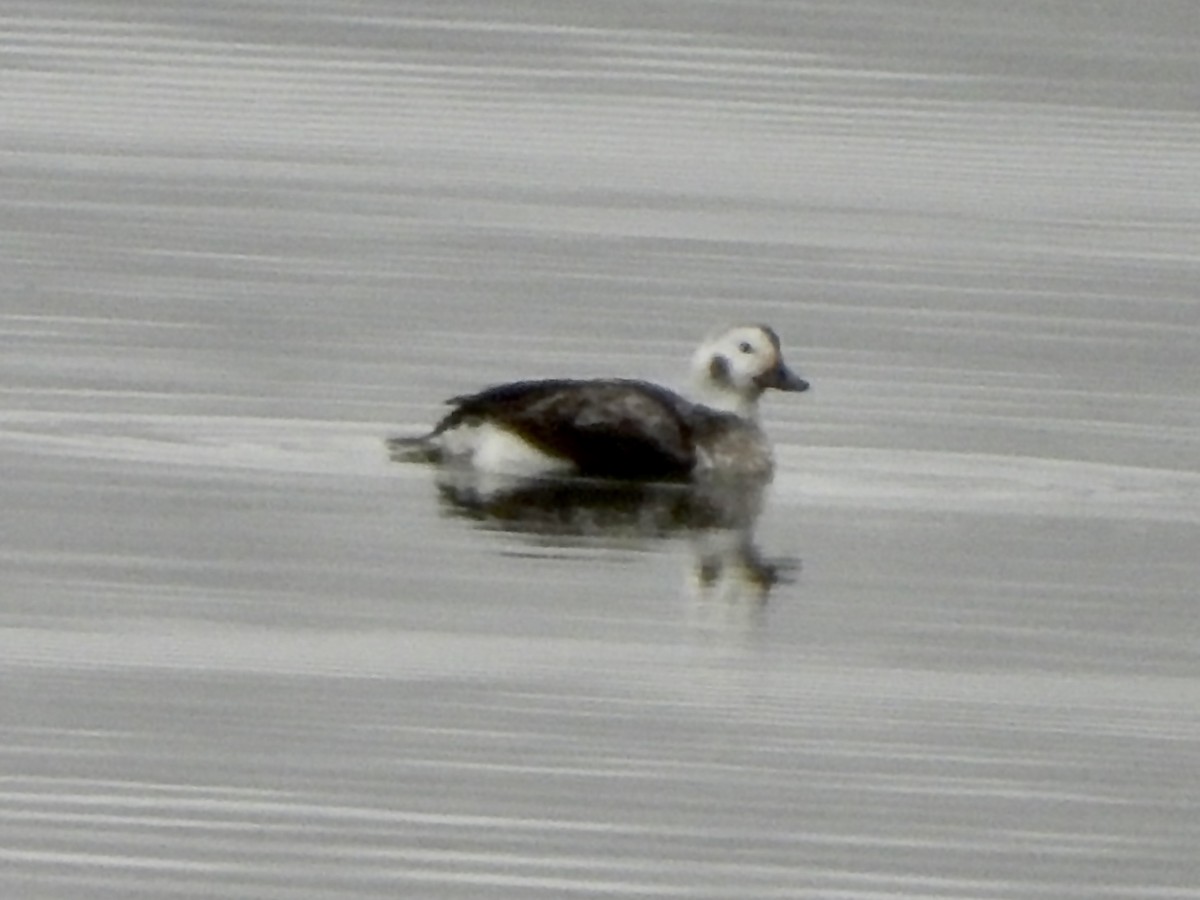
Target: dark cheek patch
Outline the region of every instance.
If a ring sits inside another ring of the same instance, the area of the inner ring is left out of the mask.
[[[710,377],[715,383],[724,384],[728,384],[730,379],[729,362],[724,356],[716,355],[711,360],[708,367]]]

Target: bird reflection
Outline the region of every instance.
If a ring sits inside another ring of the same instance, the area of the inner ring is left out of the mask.
[[[754,527],[762,511],[768,478],[711,479],[686,483],[649,483],[576,478],[503,478],[466,470],[442,469],[436,482],[445,513],[472,520],[482,527],[533,536],[556,543],[654,541],[676,538],[686,540],[691,551],[688,585],[700,617],[712,624],[729,616],[755,615],[764,605],[774,585],[791,580],[800,565],[796,559],[764,559],[754,540]]]

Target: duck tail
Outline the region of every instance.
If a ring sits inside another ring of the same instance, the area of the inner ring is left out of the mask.
[[[394,436],[386,438],[384,442],[390,457],[394,461],[409,462],[436,462],[440,460],[442,454],[434,433],[420,436]]]

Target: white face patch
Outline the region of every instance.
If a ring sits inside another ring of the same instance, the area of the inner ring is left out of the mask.
[[[731,381],[740,389],[752,389],[753,380],[777,365],[777,352],[769,339],[760,329],[743,327],[733,330],[725,335],[720,342],[722,353],[729,362]]]
[[[763,390],[754,380],[778,366],[779,354],[770,336],[760,328],[752,326],[738,326],[730,329],[712,338],[699,348],[694,358],[693,367],[700,388],[710,403],[719,408],[745,415],[752,415],[755,402]],[[713,378],[714,372],[720,372],[721,378]]]

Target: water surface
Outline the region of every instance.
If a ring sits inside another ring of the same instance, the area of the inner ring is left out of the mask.
[[[0,652],[4,716],[0,755],[0,893],[24,897],[1200,897],[1200,629],[1195,607],[1200,537],[1200,315],[1198,70],[1191,3],[1061,5],[666,3],[642,6],[559,3],[204,7],[21,3],[3,13],[0,356]],[[779,468],[755,515],[724,517],[673,496],[587,504],[488,502],[386,458],[382,438],[425,428],[446,396],[513,376],[621,374],[681,385],[693,343],[713,326],[737,319],[771,322],[814,391],[764,404]]]

